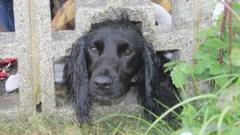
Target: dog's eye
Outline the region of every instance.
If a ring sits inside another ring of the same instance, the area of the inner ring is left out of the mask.
[[[131,56],[132,55],[134,51],[131,49],[126,49],[123,53],[124,56]]]
[[[94,46],[89,46],[88,49],[91,53],[97,53],[98,52],[98,48],[97,47],[93,45]]]

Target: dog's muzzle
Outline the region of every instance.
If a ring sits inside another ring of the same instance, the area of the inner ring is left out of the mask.
[[[111,87],[113,83],[112,77],[111,79],[109,76],[103,75],[99,75],[95,77],[94,80],[94,84],[96,88],[104,91],[108,91]]]

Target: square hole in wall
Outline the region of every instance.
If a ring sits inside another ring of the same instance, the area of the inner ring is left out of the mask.
[[[166,63],[171,61],[174,60],[179,60],[180,59],[181,51],[177,49],[172,49],[174,50],[166,50],[156,51],[156,55],[161,58],[162,63]]]
[[[13,4],[13,0],[0,0],[0,32],[13,32],[15,31],[14,18]]]
[[[63,30],[74,30],[75,28],[75,0],[50,0],[51,18],[51,24],[52,30],[56,31]]]
[[[122,96],[121,98],[114,100],[111,101],[113,102],[101,103],[95,102],[92,104],[92,108],[90,113],[93,115],[93,119],[99,118],[104,116],[118,112],[133,114],[139,114],[140,112],[140,108],[138,104],[137,97],[137,92],[132,90],[130,90],[127,94]],[[70,113],[72,116],[73,106],[72,99],[70,91],[67,89],[64,83],[64,79],[63,76],[66,57],[55,57],[54,60],[54,66],[53,64],[54,72],[55,89],[56,99],[56,107],[58,111],[58,112],[63,113],[67,117]]]
[[[16,109],[18,105],[19,101],[19,90],[18,92],[19,86],[19,76],[17,72],[18,72],[17,60],[14,58],[0,58],[0,115],[4,114],[8,115],[12,115],[9,113],[16,113],[17,111]]]
[[[63,30],[74,30],[75,28],[75,0],[50,0],[51,6],[51,13],[52,25],[52,29],[56,31]],[[155,11],[156,25],[158,25],[164,27],[168,27],[172,25],[172,10],[173,6],[171,1],[169,0],[152,0],[152,1],[154,4]]]
[[[68,90],[67,90],[65,85],[64,82],[64,69],[65,61],[66,57],[62,56],[64,57],[55,57],[54,60],[54,67],[53,65],[54,71],[54,77],[55,85],[56,101],[56,105],[57,107],[61,107],[71,104],[70,99],[70,94]]]

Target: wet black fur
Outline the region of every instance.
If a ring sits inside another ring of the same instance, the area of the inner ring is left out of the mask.
[[[167,110],[159,102],[169,107],[172,107],[180,101],[178,99],[179,95],[171,81],[169,73],[164,73],[163,65],[168,61],[163,55],[159,54],[157,55],[150,44],[145,40],[141,32],[140,28],[133,24],[127,19],[121,19],[123,20],[110,21],[106,21],[99,24],[93,25],[91,30],[85,35],[79,38],[72,46],[69,57],[67,59],[65,67],[65,77],[68,88],[72,93],[74,106],[78,120],[81,123],[89,122],[90,118],[90,111],[93,100],[90,94],[90,77],[91,79],[89,68],[87,54],[89,42],[88,44],[88,39],[98,35],[93,31],[101,31],[103,27],[106,29],[114,29],[118,31],[123,31],[127,29],[127,32],[133,32],[138,36],[130,37],[135,34],[130,34],[127,38],[135,39],[139,41],[136,45],[140,46],[141,50],[141,58],[138,59],[142,61],[142,66],[138,67],[138,73],[134,74],[135,81],[134,83],[126,82],[129,85],[138,91],[139,95],[139,102],[145,109],[144,114],[145,118],[152,121],[156,118],[147,111],[149,111],[159,116]],[[170,115],[166,119],[170,120],[174,118]],[[110,35],[106,35],[105,38],[109,38]],[[113,34],[110,36],[114,36],[114,33],[106,33],[109,34]],[[178,113],[181,110],[177,110]],[[116,53],[114,52],[108,52],[111,53]]]

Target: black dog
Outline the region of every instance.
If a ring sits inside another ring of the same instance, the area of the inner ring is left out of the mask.
[[[132,23],[127,19],[120,19],[122,20],[108,21],[93,25],[90,31],[85,35],[78,39],[71,49],[70,55],[67,59],[65,67],[65,77],[68,88],[72,93],[74,106],[76,110],[76,114],[80,123],[88,122],[90,118],[89,114],[92,102],[106,102],[120,97],[126,94],[131,87],[137,90],[139,94],[139,99],[141,104],[145,108],[144,115],[147,119],[152,120],[155,118],[149,111],[157,115],[161,114],[167,109],[160,104],[163,104],[168,107],[172,107],[179,102],[177,97],[179,95],[172,83],[168,73],[164,73],[163,69],[163,65],[167,60],[163,55],[155,53],[150,44],[148,44],[141,33],[140,28]]]

